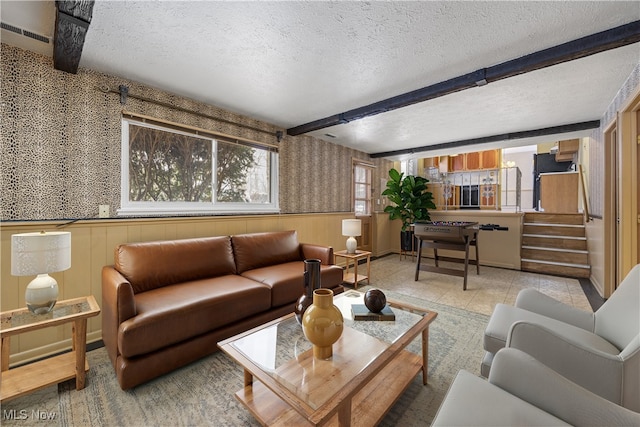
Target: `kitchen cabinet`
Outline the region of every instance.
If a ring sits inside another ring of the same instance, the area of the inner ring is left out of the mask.
[[[574,154],[578,152],[579,148],[579,139],[572,139],[570,140],[563,140],[558,142],[558,150],[556,151],[555,158],[556,162],[569,161],[573,160]]]
[[[499,166],[499,150],[487,150],[481,152],[481,169],[497,169]]]
[[[499,186],[496,184],[482,184],[479,189],[480,191],[480,209],[500,209],[496,205],[497,200],[499,192]]]
[[[429,183],[427,186],[428,191],[432,192],[433,200],[436,205],[438,209],[445,209],[445,207],[453,207],[457,208],[460,202],[460,186],[449,185],[449,192],[444,184],[440,183]]]
[[[465,169],[468,170],[477,170],[481,168],[480,159],[481,159],[480,154],[479,152],[471,152],[465,154],[465,161],[466,165]]]
[[[453,156],[449,156],[450,166],[449,170],[453,172],[466,170],[465,159],[465,154],[461,154],[459,155]]]

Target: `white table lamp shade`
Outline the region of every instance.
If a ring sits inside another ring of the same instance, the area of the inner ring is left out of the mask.
[[[342,221],[342,235],[349,237],[346,242],[347,253],[352,254],[356,252],[357,244],[357,240],[353,237],[361,235],[361,220],[357,219],[346,219]]]
[[[69,232],[42,232],[38,233],[24,233],[12,235],[11,256],[11,274],[17,276],[38,275],[35,279],[29,283],[26,290],[25,300],[29,309],[36,314],[41,314],[49,312],[55,304],[58,294],[58,286],[56,281],[47,274],[65,270],[71,267],[71,236]]]
[[[342,235],[350,237],[355,236],[361,236],[361,220],[357,219],[346,219],[342,221]]]

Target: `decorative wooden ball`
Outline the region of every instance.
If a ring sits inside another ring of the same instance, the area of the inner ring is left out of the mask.
[[[370,289],[365,293],[364,300],[365,306],[372,312],[376,313],[381,311],[386,305],[386,296],[381,290],[377,289]]]

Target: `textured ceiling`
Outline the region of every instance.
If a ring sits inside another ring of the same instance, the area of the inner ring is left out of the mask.
[[[435,1],[311,2],[268,2],[264,1],[198,2],[97,1],[86,39],[80,66],[134,80],[288,128],[336,114],[513,59],[640,19],[640,2],[447,2]],[[316,131],[310,134],[369,153],[377,153],[600,119],[621,85],[640,60],[640,45],[631,45],[341,125]],[[31,13],[33,24],[46,27],[47,13]],[[16,6],[7,9],[2,1],[2,22],[14,19]],[[53,11],[53,1],[40,5]],[[532,140],[517,140],[515,144],[528,144]],[[54,32],[52,27],[33,29]]]

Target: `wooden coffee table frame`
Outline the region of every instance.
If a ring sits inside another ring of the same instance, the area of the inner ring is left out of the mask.
[[[422,372],[423,384],[427,385],[428,357],[428,329],[438,313],[401,303],[387,300],[391,306],[418,313],[424,314],[423,318],[382,351],[372,362],[356,375],[327,401],[315,409],[235,348],[232,344],[235,340],[293,317],[293,314],[285,316],[219,343],[219,347],[244,368],[244,387],[235,394],[236,398],[245,405],[257,420],[264,425],[307,425],[372,426],[379,422],[408,386],[418,373]],[[419,355],[405,349],[419,334],[422,338],[422,354]],[[354,347],[352,357],[362,357]],[[318,369],[313,372],[322,376],[322,370]]]

